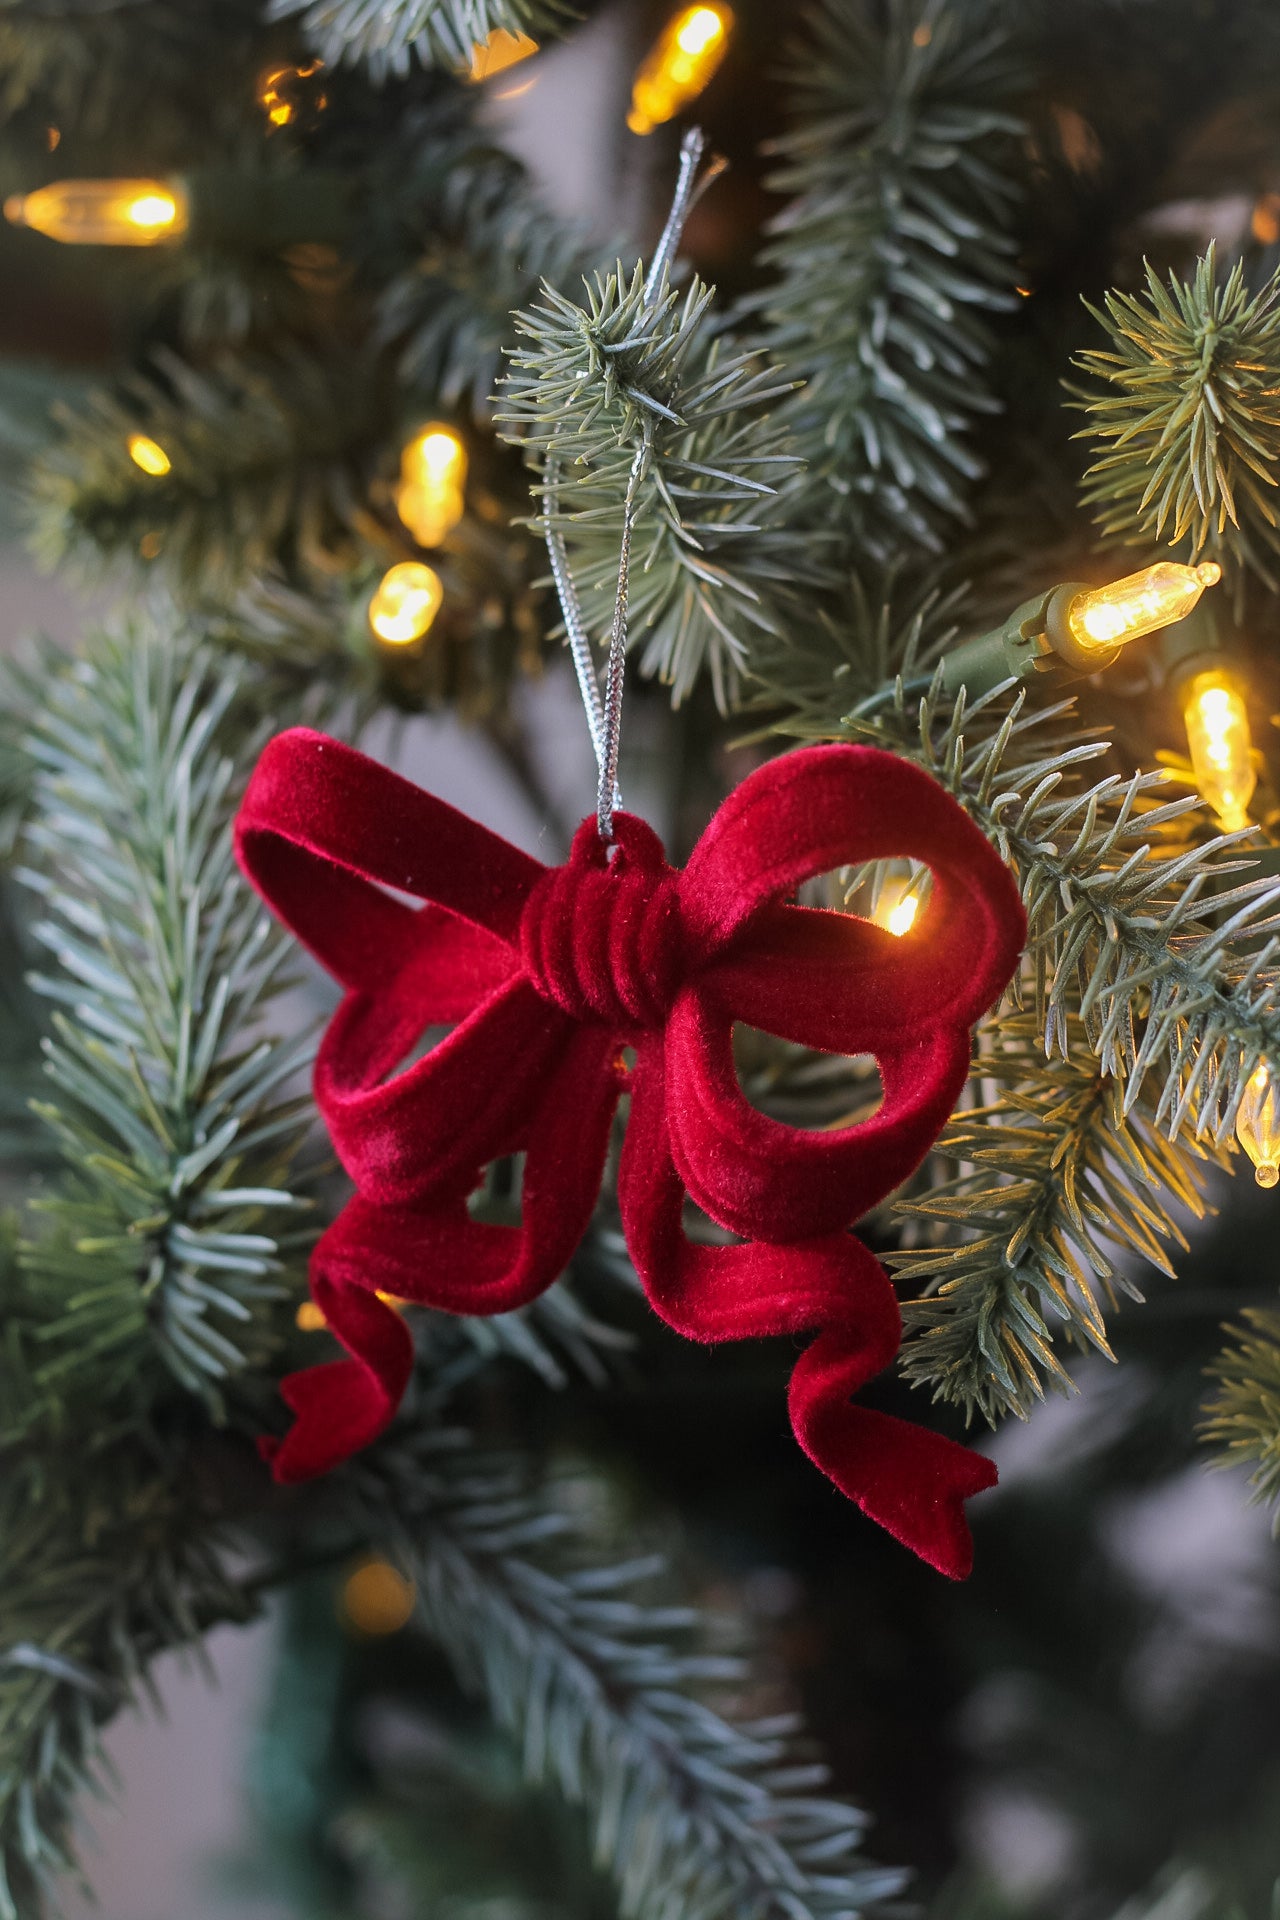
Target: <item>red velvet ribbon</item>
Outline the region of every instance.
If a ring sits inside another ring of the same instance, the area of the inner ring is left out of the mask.
[[[350,1357],[289,1376],[282,1389],[297,1421],[272,1454],[276,1477],[294,1481],[326,1470],[374,1438],[392,1419],[412,1371],[412,1337],[378,1292],[454,1313],[496,1314],[529,1303],[565,1269],[596,1206],[618,1095],[631,1093],[618,1193],[627,1243],[654,1310],[683,1335],[706,1342],[815,1331],[790,1380],[790,1416],[800,1444],[845,1495],[933,1566],[962,1578],[973,1555],[962,1503],[997,1477],[985,1458],[916,1424],[850,1405],[850,1394],[891,1361],[901,1338],[897,1301],[883,1267],[847,1229],[915,1169],[949,1116],[968,1073],[971,1025],[1008,983],[1026,935],[1016,885],[985,838],[935,780],[905,760],[871,748],[837,745],[793,751],[752,773],[718,810],[682,872],[668,867],[658,837],[638,818],[618,813],[611,855],[586,820],[565,866],[551,869],[354,750],[303,728],[278,736],[263,753],[237,819],[237,858],[265,901],[348,990],[318,1051],[316,1101],[357,1191],[312,1255],[312,1296]],[[734,1021],[831,1053],[875,1055],[884,1091],[878,1112],[855,1127],[804,1133],[762,1115],[743,1098],[731,1056]],[[851,915],[784,904],[806,878],[880,857],[914,857],[933,869],[930,900],[905,940]],[[525,1154],[520,1227],[475,1221],[467,1202],[492,1160]],[[681,1223],[686,1194],[737,1243],[692,1244]],[[453,1028],[425,1057],[395,1071],[433,1025]]]

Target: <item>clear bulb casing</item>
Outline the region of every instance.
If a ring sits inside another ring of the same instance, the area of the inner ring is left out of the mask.
[[[734,23],[732,9],[717,0],[715,4],[692,5],[681,10],[669,22],[636,74],[627,125],[634,133],[647,134],[676,115],[705,89],[722,61]]]
[[[1257,783],[1247,707],[1239,684],[1225,670],[1214,668],[1195,673],[1181,693],[1191,765],[1199,791],[1226,831],[1234,831],[1249,825],[1248,806]]]
[[[371,599],[368,612],[369,625],[376,638],[388,647],[407,646],[422,639],[430,629],[443,602],[443,586],[437,573],[425,564],[410,561],[396,564],[384,575]]]
[[[1256,1182],[1266,1189],[1280,1184],[1280,1099],[1272,1082],[1269,1068],[1264,1061],[1255,1071],[1248,1082],[1237,1113],[1236,1126],[1237,1138],[1254,1165]]]
[[[1211,560],[1192,567],[1165,560],[1106,586],[1076,594],[1067,609],[1066,621],[1074,640],[1087,652],[1108,653],[1130,641],[1183,619],[1195,607],[1204,589],[1219,582],[1222,569]]]
[[[178,240],[186,233],[189,221],[188,197],[177,183],[145,179],[95,179],[59,181],[23,195],[13,195],[3,203],[5,216],[12,224],[25,226],[63,243],[126,246],[149,246]]]

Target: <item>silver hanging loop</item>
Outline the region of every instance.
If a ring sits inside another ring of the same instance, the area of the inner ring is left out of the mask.
[[[621,803],[617,783],[622,702],[625,676],[631,547],[641,484],[648,467],[652,446],[652,423],[647,421],[630,469],[624,505],[617,582],[603,698],[592,652],[590,638],[570,568],[563,534],[558,526],[560,462],[553,452],[547,459],[543,484],[543,518],[548,556],[599,771],[596,819],[601,840],[610,845],[613,838],[613,815]],[[672,204],[643,286],[643,306],[652,308],[665,288],[689,213],[707,187],[728,164],[716,156],[701,170],[706,142],[701,128],[692,128],[681,142],[679,172]]]

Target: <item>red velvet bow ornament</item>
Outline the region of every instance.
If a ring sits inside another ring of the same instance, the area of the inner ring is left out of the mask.
[[[378,1292],[454,1313],[503,1313],[533,1300],[566,1268],[597,1201],[614,1109],[625,1088],[632,1100],[618,1184],[626,1242],[655,1311],[682,1335],[708,1342],[814,1330],[789,1385],[792,1427],[811,1459],[863,1510],[940,1571],[962,1578],[973,1555],[962,1502],[997,1479],[988,1460],[913,1423],[850,1405],[850,1394],[891,1362],[901,1338],[897,1301],[883,1267],[847,1229],[915,1169],[949,1116],[968,1072],[971,1025],[1010,979],[1026,930],[1016,886],[985,838],[935,780],[898,756],[842,744],[790,752],[752,773],[720,807],[682,872],[668,867],[658,837],[639,819],[620,812],[610,853],[586,820],[563,867],[549,868],[352,749],[303,728],[278,736],[263,753],[237,819],[237,857],[261,896],[348,990],[317,1055],[315,1098],[357,1192],[314,1250],[311,1293],[350,1358],[295,1373],[283,1385],[297,1422],[272,1454],[278,1480],[321,1473],[371,1440],[392,1418],[412,1370],[411,1334]],[[832,1132],[799,1132],[759,1113],[742,1096],[731,1055],[735,1020],[808,1047],[877,1058],[884,1100],[870,1120]],[[926,861],[935,877],[927,908],[905,941],[851,915],[783,904],[803,880],[842,866],[895,855]],[[478,1223],[467,1206],[486,1164],[524,1152],[521,1227]],[[696,1246],[682,1230],[685,1193],[739,1243]],[[430,1025],[454,1028],[432,1052],[395,1073]]]

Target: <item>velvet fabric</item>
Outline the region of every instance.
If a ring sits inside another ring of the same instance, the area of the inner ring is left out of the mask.
[[[918,1425],[849,1404],[851,1394],[890,1362],[901,1339],[897,1301],[885,1271],[848,1228],[914,1170],[949,1116],[969,1069],[970,1027],[1009,981],[1026,929],[1015,884],[984,836],[931,776],[893,754],[841,744],[793,751],[754,771],[718,810],[682,872],[669,867],[656,834],[637,817],[617,814],[612,851],[584,821],[565,866],[550,869],[356,751],[307,729],[280,735],[263,752],[237,819],[237,852],[244,872],[273,910],[347,989],[316,1059],[315,1097],[356,1193],[312,1255],[312,1295],[349,1357],[290,1376],[283,1389],[296,1423],[268,1452],[281,1481],[322,1473],[374,1438],[391,1420],[409,1380],[413,1343],[402,1318],[379,1294],[455,1313],[503,1313],[531,1301],[565,1269],[598,1198],[617,1098],[631,1094],[618,1191],[626,1240],[654,1311],[683,1335],[705,1342],[814,1332],[790,1379],[790,1416],[800,1444],[840,1490],[917,1554],[953,1578],[968,1572],[972,1551],[963,1502],[997,1478],[987,1459]],[[859,1125],[820,1133],[791,1129],[753,1109],[740,1090],[731,1050],[735,1021],[830,1053],[875,1055],[884,1089],[880,1109]],[[787,904],[803,880],[842,866],[894,855],[926,861],[935,876],[928,904],[905,940],[853,915]],[[489,1162],[525,1154],[519,1228],[475,1221],[467,1204]],[[688,1239],[682,1217],[686,1195],[735,1240],[712,1246]],[[402,1064],[430,1027],[452,1029],[425,1057]]]

